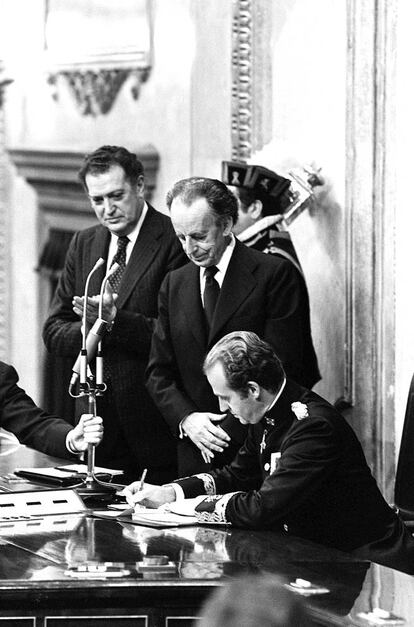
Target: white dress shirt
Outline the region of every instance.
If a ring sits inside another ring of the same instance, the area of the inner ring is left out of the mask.
[[[129,241],[126,248],[126,264],[128,264],[132,251],[138,236],[144,220],[148,211],[148,206],[145,201],[139,220],[131,233],[127,235]],[[111,232],[111,237],[108,254],[107,265],[107,272],[111,266],[113,258],[117,252],[118,248],[118,241],[119,237]]]

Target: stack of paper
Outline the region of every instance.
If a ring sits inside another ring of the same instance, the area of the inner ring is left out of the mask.
[[[95,511],[94,515],[100,517],[122,520],[145,526],[156,527],[174,527],[194,525],[199,524],[195,513],[195,508],[198,503],[206,497],[204,495],[191,499],[186,499],[164,505],[157,509],[136,505],[134,509],[130,508],[124,509],[120,511],[116,510]]]

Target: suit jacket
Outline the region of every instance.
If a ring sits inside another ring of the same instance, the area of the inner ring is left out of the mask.
[[[247,438],[236,457],[230,465],[207,476],[193,477],[179,481],[188,497],[205,492],[226,497],[214,497],[207,503],[202,502],[199,507],[202,517],[212,516],[240,527],[261,529],[266,528],[278,529],[326,545],[349,551],[386,537],[395,532],[400,536],[406,532],[395,513],[384,500],[368,467],[360,444],[355,434],[344,418],[327,401],[289,380],[282,394],[267,416],[257,424],[249,426]],[[308,416],[299,420],[292,411],[292,403],[299,401],[306,405]]]
[[[266,229],[259,232],[255,240],[251,242],[244,240],[247,245],[262,252],[290,260],[295,267],[298,273],[298,281],[301,286],[302,292],[302,298],[304,305],[304,317],[302,329],[302,337],[304,349],[304,362],[308,365],[304,373],[300,382],[304,387],[311,389],[321,378],[316,355],[312,340],[311,330],[310,313],[309,296],[304,273],[300,264],[294,245],[288,232],[277,230],[271,226]]]
[[[117,314],[111,332],[106,335],[103,342],[104,359],[111,366],[111,387],[98,402],[98,410],[104,421],[107,436],[96,450],[96,462],[109,465],[113,452],[108,449],[114,442],[112,412],[118,416],[121,435],[131,452],[130,459],[124,458],[124,451],[119,451],[125,465],[134,465],[136,473],[146,466],[150,471],[175,464],[175,444],[160,415],[149,396],[144,383],[144,375],[147,364],[151,337],[157,312],[157,297],[161,283],[167,273],[186,262],[186,258],[172,228],[170,219],[149,206],[146,216],[122,278],[117,301]],[[52,302],[50,314],[44,326],[43,337],[48,350],[62,356],[70,356],[75,360],[81,346],[81,322],[72,309],[72,296],[83,294],[87,275],[99,257],[107,258],[111,233],[104,227],[99,225],[76,233],[68,251],[64,269]],[[107,267],[103,266],[93,274],[90,284],[89,295],[98,294]]]
[[[203,360],[208,350],[222,337],[230,332],[239,330],[252,331],[271,343],[280,357],[289,376],[299,381],[317,380],[318,376],[313,364],[308,365],[305,359],[304,329],[308,318],[307,303],[303,299],[302,285],[295,268],[289,261],[257,252],[237,241],[221,288],[211,329],[207,331],[200,293],[199,268],[191,263],[169,274],[162,285],[159,301],[159,317],[153,334],[148,372],[148,389],[170,427],[173,434],[177,437],[180,421],[190,413],[198,411],[220,413],[218,403],[202,371]],[[199,449],[186,437],[178,442],[178,464],[179,475],[194,473],[209,468],[202,460]],[[213,466],[222,466],[233,458],[245,438],[245,429],[233,416],[229,416],[221,425],[232,436],[232,443],[223,454],[216,454]]]
[[[21,443],[36,449],[46,454],[58,457],[76,459],[76,457],[70,454],[66,446],[66,437],[72,427],[69,423],[62,419],[47,413],[35,405],[33,401],[18,385],[18,375],[14,368],[0,361],[0,426],[15,435]]]

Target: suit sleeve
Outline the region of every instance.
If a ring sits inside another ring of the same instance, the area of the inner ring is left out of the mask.
[[[135,350],[140,356],[144,355],[148,358],[156,317],[146,316],[140,312],[136,312],[126,309],[119,309],[117,313],[111,333],[107,335],[104,341],[106,346],[110,347],[113,346],[121,347],[127,351]],[[175,234],[171,234],[164,247],[167,251],[164,268],[164,276],[173,270],[181,266],[187,262],[187,258],[184,254],[181,244]]]
[[[81,346],[81,321],[72,310],[72,299],[76,292],[76,267],[78,256],[78,244],[79,234],[75,234],[71,242],[66,258],[64,268],[51,304],[50,313],[44,325],[43,332],[43,340],[48,351],[64,357],[71,357],[76,358]]]
[[[261,469],[253,438],[252,437],[251,429],[250,428],[244,443],[237,453],[231,464],[210,473],[202,473],[179,479],[174,482],[180,484],[186,498],[192,498],[201,494],[214,495],[219,494],[223,495],[232,492],[246,491],[259,489],[262,481]]]
[[[321,484],[326,480],[327,473],[332,472],[340,457],[340,445],[331,426],[327,421],[316,418],[298,423],[284,442],[279,462],[276,470],[266,478],[258,489],[243,491],[246,473],[249,469],[248,460],[254,454],[251,441],[247,457],[241,453],[228,468],[213,474],[218,494],[222,494],[229,489],[229,475],[231,478],[230,489],[242,491],[231,496],[226,502],[225,519],[237,526],[252,528],[277,527],[292,510],[298,507],[320,489]]]
[[[146,375],[147,379],[147,387],[154,401],[163,415],[173,434],[177,436],[180,421],[189,414],[198,410],[196,406],[188,397],[180,385],[181,378],[176,361],[174,348],[171,338],[168,301],[169,297],[170,277],[168,275],[162,284],[159,296],[158,317],[152,338],[150,357]]]
[[[16,436],[21,443],[29,446],[49,455],[66,458],[76,458],[71,456],[66,447],[66,435],[72,429],[71,425],[64,420],[49,414],[37,407],[30,397],[17,385],[18,381],[17,373],[13,367],[0,363],[0,374],[1,378],[0,393],[1,426]]]
[[[303,298],[301,281],[295,268],[291,262],[284,260],[279,260],[277,271],[273,272],[268,285],[267,307],[264,331],[264,338],[273,346],[283,365],[288,377],[301,384],[304,380],[305,361],[305,348],[303,338],[303,331],[307,318],[306,303]]]

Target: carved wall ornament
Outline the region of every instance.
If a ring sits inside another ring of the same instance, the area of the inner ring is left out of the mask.
[[[113,106],[119,93],[126,81],[130,83],[130,93],[135,100],[139,97],[141,85],[148,78],[152,64],[152,0],[88,0],[88,2],[59,0],[47,0],[46,5],[45,30],[45,53],[47,80],[52,89],[52,96],[58,101],[61,84],[66,84],[73,96],[82,115],[99,115],[108,113]],[[73,45],[73,33],[76,33],[76,46]]]
[[[8,323],[9,317],[8,313],[9,291],[9,269],[8,262],[10,250],[8,233],[9,229],[9,218],[7,208],[7,203],[5,183],[5,176],[7,164],[7,156],[5,146],[5,137],[4,114],[3,107],[4,101],[4,97],[7,85],[13,80],[5,76],[2,62],[0,60],[0,358],[7,360],[9,344],[9,328]]]
[[[109,113],[119,92],[126,80],[130,79],[131,84],[130,91],[134,100],[138,99],[142,82],[146,81],[149,74],[149,68],[137,69],[116,69],[111,69],[63,71],[49,74],[48,81],[53,90],[53,98],[57,101],[59,97],[58,84],[60,78],[65,81],[82,115],[96,115]]]
[[[232,144],[232,160],[246,160],[251,156],[252,150],[252,0],[233,0],[232,49],[232,111],[231,122]]]
[[[5,72],[4,65],[3,61],[0,60],[0,109],[3,107],[4,101],[5,88],[11,83],[13,82],[13,79],[8,76]],[[1,146],[3,146],[3,144],[0,145]]]

